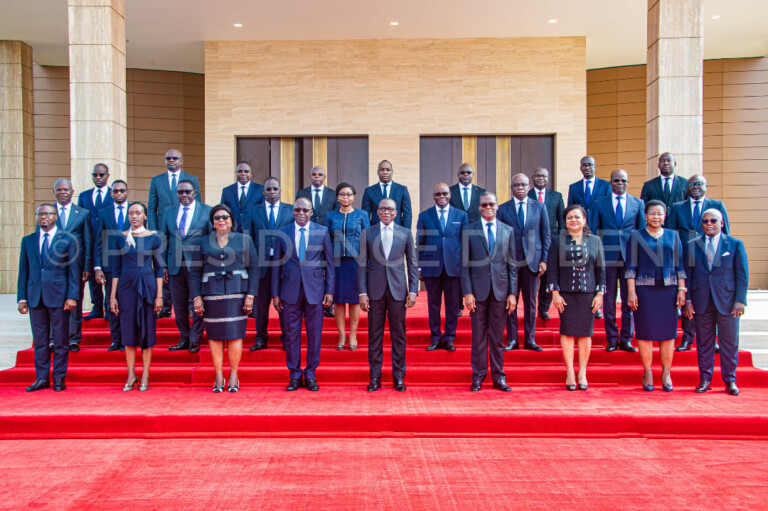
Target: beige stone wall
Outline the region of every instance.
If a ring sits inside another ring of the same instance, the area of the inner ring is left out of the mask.
[[[206,42],[205,73],[206,113],[206,185],[209,194],[216,194],[231,181],[235,158],[235,135],[368,135],[369,141],[370,180],[374,180],[376,164],[382,159],[392,160],[396,180],[412,189],[411,196],[418,203],[419,171],[419,136],[426,134],[556,134],[557,189],[563,190],[578,177],[578,161],[586,149],[585,39],[581,37],[549,38],[418,40],[391,40]]]
[[[703,83],[703,168],[709,184],[708,197],[725,201],[730,217],[733,234],[745,242],[750,260],[750,288],[768,288],[768,230],[765,226],[764,217],[768,212],[768,58],[749,58],[705,61]],[[645,155],[645,65],[592,70],[587,73],[587,135],[588,151],[596,157],[600,177],[606,178],[615,167],[625,168],[630,173],[630,193],[638,195],[646,178]]]

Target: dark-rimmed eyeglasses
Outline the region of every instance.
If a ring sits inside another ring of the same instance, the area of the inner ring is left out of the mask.
[[[495,202],[483,202],[479,204],[479,206],[484,208],[488,208],[496,206],[497,203]]]
[[[458,174],[463,175],[469,175],[473,174],[473,171],[469,170],[462,170],[458,172]]]
[[[190,190],[185,189],[183,190],[177,190],[177,194],[180,195],[191,195],[196,192],[195,191],[194,189]]]
[[[703,225],[710,224],[717,224],[721,221],[719,219],[715,218],[704,218],[706,219],[702,219],[701,221]]]
[[[106,173],[92,173],[92,176],[95,177],[103,177],[107,175]]]
[[[338,193],[338,197],[346,198],[353,197],[355,194],[348,192]]]
[[[300,213],[309,213],[313,210],[310,208],[306,208],[296,207],[292,210],[295,212]]]
[[[391,207],[380,207],[377,209],[379,212],[386,213],[391,213],[395,211],[396,211],[396,209]]]
[[[620,183],[628,183],[628,180],[626,179],[614,178],[616,179],[612,179],[611,182]]]
[[[696,181],[687,184],[688,188],[696,187],[700,187],[705,185],[705,183],[700,181]]]
[[[35,216],[42,217],[55,216],[58,214],[54,212],[39,212],[35,214],[37,215]]]
[[[448,196],[451,194],[448,192],[437,192],[433,193],[434,198],[435,197],[443,197]]]
[[[182,157],[170,156],[166,156],[165,159],[167,161],[171,161],[180,160],[181,158]]]
[[[227,214],[223,214],[221,215],[214,215],[213,218],[214,221],[225,220],[227,220],[231,218],[231,216]]]

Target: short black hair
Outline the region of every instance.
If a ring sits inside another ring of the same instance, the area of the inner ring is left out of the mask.
[[[654,206],[658,206],[662,208],[666,216],[667,208],[666,204],[662,201],[654,199],[649,201],[645,204],[645,211],[643,211],[647,214],[650,208]]]
[[[121,183],[125,185],[127,190],[128,186],[128,183],[125,181],[120,179],[116,179],[118,180],[113,181],[112,186],[113,188],[115,184]]]
[[[197,189],[193,181],[189,179],[181,179],[177,184],[177,188],[178,190],[178,186],[184,183],[188,183],[192,186],[195,191],[197,191]]]
[[[336,189],[336,193],[337,197],[338,195],[343,188],[350,188],[352,191],[353,195],[356,195],[356,190],[354,186],[352,184],[344,182],[342,182],[337,185]]]
[[[237,229],[236,221],[233,213],[230,207],[225,204],[219,204],[212,207],[210,212],[209,219],[212,226],[214,222],[214,215],[219,211],[223,211],[227,212],[230,216],[232,225],[231,230],[233,231]]]

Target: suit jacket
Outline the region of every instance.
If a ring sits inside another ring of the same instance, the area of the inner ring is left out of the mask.
[[[577,292],[586,293],[605,292],[606,284],[605,261],[603,247],[599,235],[584,235],[582,245],[586,248],[579,258],[575,244],[571,244],[571,238],[567,231],[560,233],[553,238],[546,275],[547,288],[549,292],[556,290],[569,293]]]
[[[435,206],[420,213],[417,223],[417,249],[421,276],[425,278],[440,277],[443,271],[450,277],[461,277],[461,230],[468,224],[467,213],[454,207],[449,207],[446,220],[446,227],[443,231]]]
[[[588,211],[597,199],[608,196],[612,193],[610,185],[608,181],[595,177],[595,183],[592,191],[590,204],[587,206],[584,190],[584,185],[583,178],[569,186],[568,201],[568,205],[575,204],[581,205]]]
[[[240,233],[230,232],[227,246],[219,247],[215,233],[199,238],[200,249],[191,254],[194,259],[190,276],[190,289],[192,297],[246,293],[254,296],[258,295],[258,261],[254,245],[250,237]]]
[[[109,239],[112,237],[118,237],[123,236],[117,225],[115,217],[115,207],[114,203],[101,209],[97,218],[96,228],[94,232],[94,267],[101,267],[101,271],[108,272],[112,271],[109,254],[104,254],[104,247],[109,247]],[[130,227],[127,212],[130,203],[126,202],[123,209],[124,219],[123,229],[126,230]]]
[[[300,287],[303,286],[304,294],[308,303],[313,304],[322,304],[325,294],[334,294],[334,271],[333,250],[328,229],[315,223],[310,222],[306,225],[309,229],[307,234],[308,240],[304,261],[299,261],[295,240],[295,235],[298,228],[297,224],[293,223],[279,230],[279,234],[276,238],[274,259],[279,263],[272,273],[272,297],[280,297],[281,301],[290,304],[298,303],[300,295]]]
[[[179,204],[178,198],[175,190],[171,191],[167,171],[152,178],[150,184],[148,203],[148,228],[151,230],[158,230],[158,224],[162,219],[166,209]],[[182,170],[180,173],[178,182],[185,180],[189,180],[193,182],[194,187],[197,192],[196,200],[201,200],[199,183],[196,177]]]
[[[67,299],[79,300],[80,275],[82,270],[79,260],[77,239],[71,234],[58,228],[56,234],[49,243],[48,257],[44,265],[40,253],[39,228],[35,232],[24,237],[21,244],[17,288],[17,301],[26,300],[29,308],[44,307],[51,307],[62,308]]]
[[[335,190],[325,186],[322,194],[321,207],[316,210],[313,207],[313,214],[310,220],[315,223],[322,225],[325,225],[325,218],[327,213],[336,209],[339,207],[336,197]],[[312,186],[309,186],[296,192],[296,199],[302,198],[306,198],[314,205]]]
[[[96,207],[93,201],[93,195],[94,187],[79,194],[77,205],[88,210],[90,214],[92,223],[94,233],[99,214],[100,208]],[[112,205],[114,202],[111,196],[111,187],[107,187],[106,191],[106,195],[102,200],[101,208],[102,208]]]
[[[471,191],[469,208],[468,210],[464,208],[463,199],[461,192],[461,187],[458,183],[451,186],[450,189],[451,196],[450,203],[451,206],[467,213],[469,223],[473,223],[480,220],[481,217],[479,209],[480,198],[486,191],[485,189],[473,184],[471,186]]]
[[[77,243],[79,260],[81,271],[91,271],[93,267],[93,224],[88,210],[77,206],[72,203],[70,208],[69,215],[66,220],[66,226],[61,225],[61,217],[57,221],[57,228],[64,230],[72,234],[75,238]],[[57,211],[60,210],[60,204],[56,204]]]
[[[193,261],[200,259],[195,255],[200,251],[200,240],[211,232],[210,217],[210,207],[196,200],[195,209],[187,231],[183,239],[177,224],[177,215],[181,206],[168,208],[165,212],[161,222],[159,231],[165,242],[164,258],[169,275],[178,275],[182,265],[191,271]]]
[[[389,257],[385,259],[381,237],[381,227],[376,225],[364,230],[361,236],[360,249],[358,260],[358,288],[360,294],[367,294],[371,300],[380,300],[384,295],[385,291],[388,287],[393,298],[399,301],[405,300],[409,293],[417,294],[419,285],[417,254],[413,238],[409,229],[398,225],[393,222],[393,239]]]
[[[274,230],[270,230],[268,216],[266,210],[265,201],[251,208],[245,215],[244,220],[245,227],[244,233],[249,234],[253,240],[258,255],[259,275],[259,279],[264,278],[273,258],[271,254],[274,250],[275,240],[278,231],[292,223],[294,219],[292,211],[292,205],[281,202],[275,216],[276,220]]]
[[[589,212],[589,225],[592,232],[600,236],[604,251],[606,263],[612,263],[627,260],[627,248],[632,230],[644,229],[647,224],[644,213],[645,205],[643,201],[635,197],[625,194],[626,199],[622,205],[624,209],[623,220],[620,225],[617,221],[613,201],[613,193],[608,197],[602,198],[594,202]]]
[[[698,314],[706,311],[711,296],[720,314],[731,314],[735,302],[747,304],[748,274],[748,260],[743,241],[721,233],[719,245],[716,251],[712,269],[710,271],[706,256],[706,236],[698,237],[688,243],[686,252],[688,299],[692,301],[694,309]]]
[[[551,242],[551,230],[549,224],[548,215],[545,205],[528,198],[525,219],[525,226],[520,225],[515,206],[515,198],[499,206],[496,219],[514,228],[516,251],[513,255],[519,265],[525,264],[533,272],[538,273],[539,262],[546,262]]]
[[[220,203],[226,205],[232,210],[237,226],[235,232],[243,232],[245,228],[244,223],[244,214],[253,206],[263,201],[263,186],[250,180],[246,194],[245,203],[241,209],[239,199],[240,183],[238,182],[223,188]]]
[[[665,198],[662,183],[662,177],[660,176],[647,181],[643,185],[640,197],[645,204],[651,200],[659,200],[665,203],[668,210],[676,203],[688,199],[687,186],[687,180],[680,176],[675,175],[672,184],[671,194]]]
[[[463,295],[473,294],[477,301],[487,301],[492,294],[496,301],[506,301],[508,295],[517,295],[517,281],[518,269],[514,262],[515,242],[513,228],[497,220],[497,229],[493,254],[490,255],[482,220],[465,226],[462,232],[462,269],[461,282]]]
[[[691,240],[704,234],[701,225],[694,226],[690,200],[686,200],[673,204],[671,212],[669,216],[667,225],[669,229],[677,230],[684,247]],[[723,217],[724,225],[721,230],[725,234],[730,234],[728,213],[723,202],[711,199],[705,197],[702,203],[702,207],[701,211],[702,215],[708,209],[716,209],[720,211]]]
[[[548,219],[552,236],[556,236],[562,230],[566,228],[563,216],[565,207],[563,198],[561,193],[555,190],[547,189],[545,193],[544,202],[548,215]],[[528,194],[528,197],[538,202],[538,190],[532,187]]]
[[[394,220],[395,224],[402,226],[410,231],[412,224],[412,213],[410,196],[407,187],[391,181],[391,186],[388,191],[389,197],[395,201],[398,213]],[[380,222],[377,213],[379,201],[384,198],[382,194],[380,181],[367,188],[364,193],[361,205],[361,209],[369,213],[370,223],[372,227]]]

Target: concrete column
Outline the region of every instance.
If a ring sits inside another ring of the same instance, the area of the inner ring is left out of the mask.
[[[651,178],[658,175],[657,163],[659,154],[671,151],[677,158],[677,174],[687,176],[702,172],[703,166],[703,0],[648,0],[647,33],[647,102],[646,111],[647,133],[647,176]]]
[[[21,41],[0,41],[0,293],[16,293],[17,271],[21,238],[34,230],[34,166],[33,91],[32,48]]]
[[[124,0],[68,0],[69,39],[71,177],[76,193],[92,187],[91,170],[95,163],[102,162],[108,164],[112,179],[127,179],[127,128],[125,27]]]

